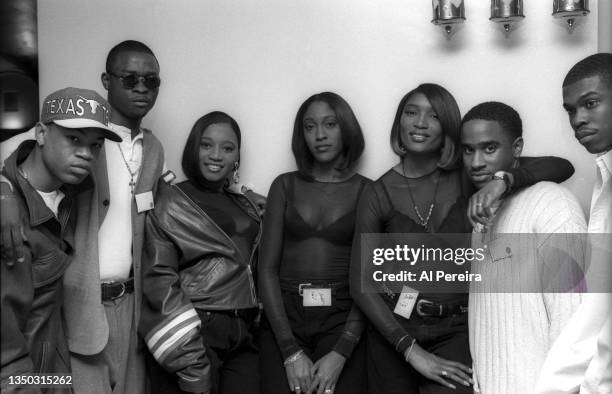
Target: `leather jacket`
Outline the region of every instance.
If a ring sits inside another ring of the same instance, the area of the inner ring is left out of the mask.
[[[182,190],[177,185],[161,185],[156,197],[154,210],[149,213],[146,219],[145,247],[143,253],[143,296],[144,300],[139,329],[155,359],[168,371],[176,373],[181,390],[193,392],[206,392],[210,387],[210,362],[206,356],[199,330],[201,324],[197,310],[228,310],[258,308],[258,303],[253,275],[257,245],[261,236],[261,227],[248,256],[244,256],[228,235]],[[257,223],[261,223],[256,207],[247,197],[227,191],[230,197]]]
[[[9,377],[35,373],[70,373],[69,355],[62,318],[62,277],[71,260],[73,237],[73,221],[72,212],[74,197],[82,187],[62,187],[65,196],[59,206],[57,218],[47,207],[38,193],[17,169],[18,165],[33,148],[35,141],[26,141],[6,160],[0,187],[3,208],[12,212],[2,212],[3,232],[10,217],[17,217],[23,228],[25,256],[23,260],[15,262],[6,258],[3,252],[1,262],[1,329],[2,333],[1,362],[2,392],[72,392],[71,388],[26,388],[10,385]],[[92,186],[89,177],[87,183]]]

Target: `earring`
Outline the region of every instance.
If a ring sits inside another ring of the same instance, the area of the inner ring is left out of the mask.
[[[398,144],[398,148],[400,152],[405,153],[407,152],[407,150],[405,146],[401,142]]]
[[[236,161],[234,164],[234,170],[232,176],[232,180],[234,184],[238,184],[239,182],[240,177],[238,169],[239,169],[239,162]]]

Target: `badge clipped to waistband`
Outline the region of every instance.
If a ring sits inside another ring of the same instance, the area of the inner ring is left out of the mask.
[[[404,285],[401,293],[396,304],[394,309],[394,313],[407,319],[409,319],[412,312],[416,303],[419,292],[405,285]]]
[[[332,306],[332,292],[331,288],[316,288],[304,287],[310,284],[301,284],[299,288],[300,293],[303,299],[303,307],[328,306]]]

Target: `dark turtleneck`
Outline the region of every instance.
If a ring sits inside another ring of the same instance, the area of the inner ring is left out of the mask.
[[[178,184],[178,185],[232,240],[240,250],[245,259],[249,258],[253,243],[258,233],[258,223],[254,220],[241,208],[237,205],[223,188],[224,181],[218,182],[204,182],[196,183],[188,180]]]

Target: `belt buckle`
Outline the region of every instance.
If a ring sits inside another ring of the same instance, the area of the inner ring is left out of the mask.
[[[437,316],[432,314],[424,312],[420,308],[424,305],[434,306],[434,302],[428,300],[422,299],[421,299],[417,302],[416,306],[417,314],[421,316]],[[439,306],[440,311],[438,316],[442,316],[442,306],[440,303]]]
[[[120,298],[125,294],[126,290],[126,282],[120,282],[121,287],[121,291],[117,296],[113,296],[112,295],[111,300],[114,300]]]
[[[298,286],[298,294],[301,296],[303,296],[303,289],[308,286],[310,286],[313,284],[311,283],[300,283]]]

